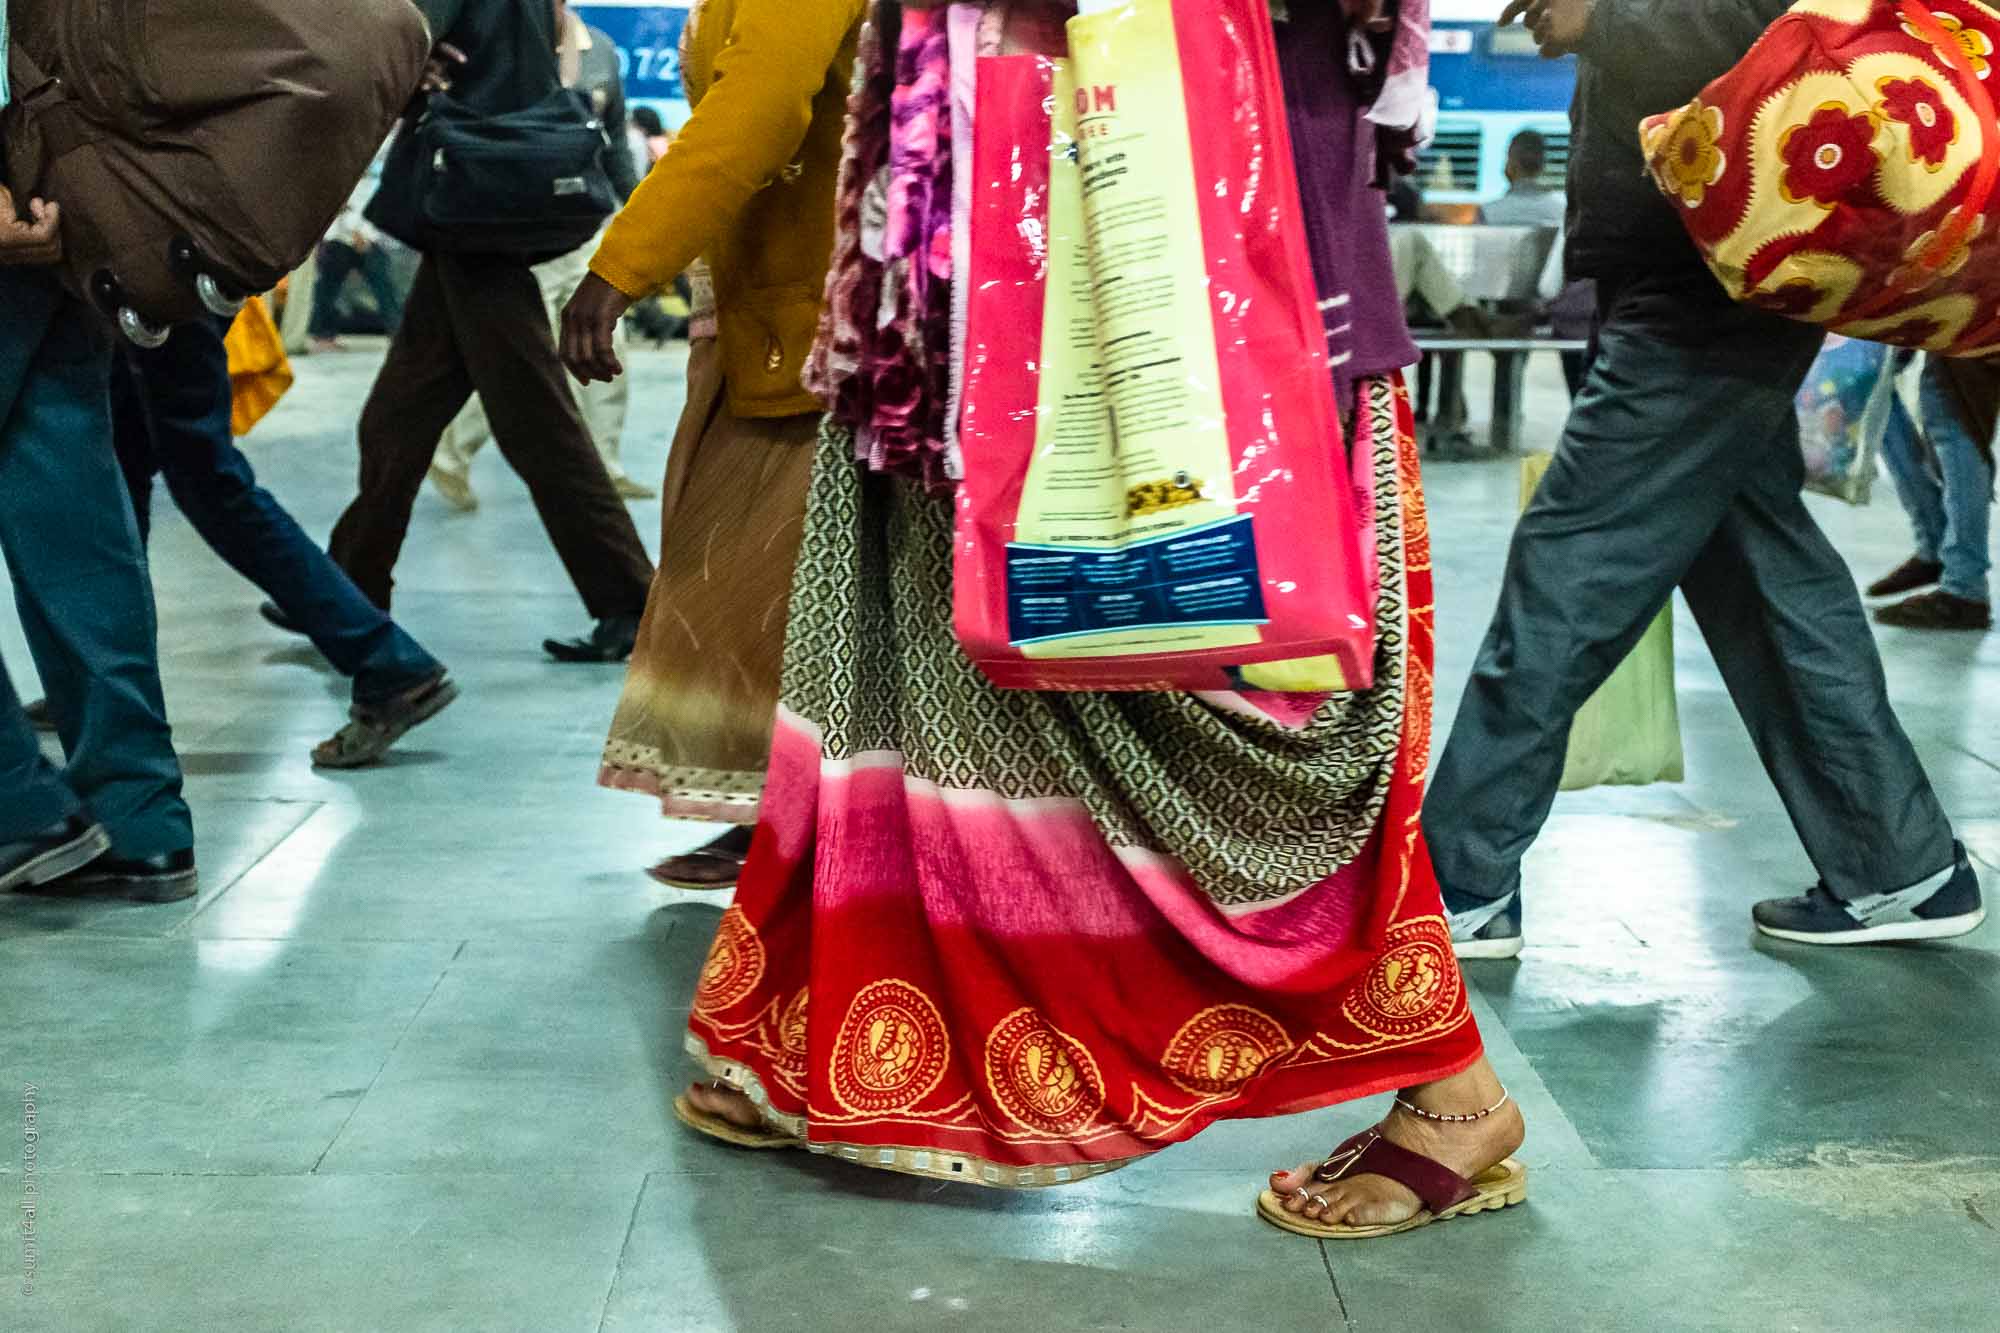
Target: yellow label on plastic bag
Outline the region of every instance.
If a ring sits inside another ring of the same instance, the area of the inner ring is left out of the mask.
[[[1070,22],[1071,63],[1057,65],[1049,200],[1048,271],[1035,455],[1025,479],[1009,561],[1010,636],[1029,657],[1099,656],[1255,645],[1266,619],[1250,518],[1238,515],[1211,313],[1185,100],[1171,4],[1143,2]]]

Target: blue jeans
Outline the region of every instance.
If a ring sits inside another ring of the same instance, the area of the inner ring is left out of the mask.
[[[371,704],[421,684],[443,671],[442,665],[368,599],[257,480],[250,462],[233,443],[225,322],[206,320],[181,326],[159,350],[125,347],[112,376],[116,446],[143,539],[148,534],[152,480],[158,472],[188,522],[233,569],[263,590],[303,630],[335,668],[352,679],[357,703]]]
[[[1988,602],[1989,542],[1993,472],[1977,443],[1958,421],[1949,386],[1928,359],[1921,377],[1920,397],[1926,434],[1935,454],[1935,465],[1927,458],[1915,427],[1898,402],[1884,441],[1884,458],[1902,504],[1912,523],[1918,559],[1944,566],[1940,587],[1948,594],[1977,602]]]
[[[42,269],[0,269],[0,540],[13,581],[19,615],[69,761],[60,772],[44,758],[5,670],[0,667],[0,842],[26,839],[85,809],[105,826],[120,857],[147,858],[192,847],[192,823],[166,717],[158,669],[155,610],[145,558],[112,448],[107,392],[109,344],[100,320]]]

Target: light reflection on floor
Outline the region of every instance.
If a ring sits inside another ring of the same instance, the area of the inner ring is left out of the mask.
[[[0,902],[0,1072],[38,1090],[42,1273],[33,1299],[0,1281],[0,1328],[462,1329],[1343,1328],[1984,1328],[2000,1293],[2000,927],[1962,946],[1825,955],[1753,943],[1747,905],[1812,877],[1684,612],[1678,648],[1690,781],[1678,787],[1568,795],[1531,859],[1527,957],[1474,968],[1475,1004],[1496,1063],[1531,1117],[1535,1200],[1528,1209],[1326,1253],[1255,1224],[1248,1203],[1262,1172],[1329,1146],[1377,1108],[1223,1127],[1151,1162],[1068,1190],[1021,1197],[970,1192],[805,1159],[747,1159],[683,1137],[665,1103],[686,1072],[676,1036],[719,904],[654,888],[638,867],[701,834],[590,783],[619,673],[544,664],[538,641],[583,622],[522,490],[489,450],[474,477],[485,507],[467,518],[425,496],[400,577],[402,618],[455,665],[467,698],[382,772],[323,778],[304,759],[342,713],[342,685],[254,616],[256,598],[164,511],[154,552],[170,700],[189,768],[208,882],[199,902],[165,909]],[[2000,639],[1884,637],[1897,702],[1973,854],[2000,866]],[[1487,615],[1517,495],[1516,467],[1503,462],[1431,468],[1440,598],[1439,708],[1447,722]],[[266,478],[315,533],[328,531],[352,483],[350,428],[374,362],[360,353],[301,363],[299,389],[251,445]],[[679,400],[678,357],[639,357],[630,470],[658,473]],[[1840,546],[1870,578],[1908,554],[1886,487],[1872,510],[1815,504]],[[1562,409],[1554,366],[1536,367],[1529,436],[1546,438]],[[14,624],[0,614],[0,649],[18,672],[26,661]]]

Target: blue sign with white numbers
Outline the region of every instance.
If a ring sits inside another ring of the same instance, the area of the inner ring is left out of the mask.
[[[617,46],[627,99],[637,103],[685,102],[679,55],[681,39],[688,15],[688,5],[617,3],[600,2],[572,6],[585,22],[609,35]]]

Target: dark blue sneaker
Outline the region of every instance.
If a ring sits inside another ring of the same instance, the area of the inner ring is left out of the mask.
[[[1447,900],[1447,907],[1451,936],[1459,959],[1508,959],[1518,957],[1523,947],[1521,900],[1518,891],[1496,901],[1470,900],[1471,905],[1464,910],[1453,910],[1453,901]]]
[[[1958,846],[1953,871],[1941,887],[1931,881],[1899,891],[1845,901],[1834,896],[1822,882],[1802,897],[1761,902],[1752,911],[1757,930],[1767,937],[1815,945],[1848,945],[1955,938],[1976,930],[1985,919],[1978,878],[1962,846]]]

